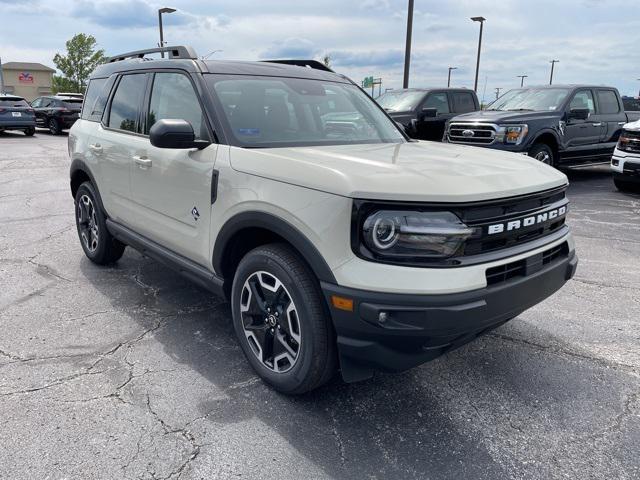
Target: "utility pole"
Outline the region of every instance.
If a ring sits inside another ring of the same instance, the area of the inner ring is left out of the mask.
[[[529,75],[520,75],[516,77],[521,79],[521,87],[523,87],[524,83],[524,79],[529,77],[527,76]]]
[[[495,89],[496,97],[496,101],[499,97],[500,95],[500,91],[504,88],[502,87],[496,87]]]
[[[413,25],[414,0],[409,0],[408,5],[407,29],[406,34],[405,60],[404,67],[404,73],[403,88],[409,88],[410,61],[411,55],[412,31]]]
[[[483,25],[486,20],[484,17],[479,16],[477,17],[471,17],[472,21],[480,23],[480,29],[478,45],[477,59],[475,79],[474,86],[474,90],[477,94],[480,60],[481,50],[483,31]]]
[[[2,62],[0,57],[0,93],[1,95],[4,91],[4,81],[3,77]]]
[[[0,68],[0,81],[1,79],[1,66]],[[640,91],[639,89],[638,98],[640,98]],[[640,81],[640,78],[636,79],[639,81]]]
[[[162,16],[163,13],[168,13],[166,14],[172,13],[176,11],[176,9],[168,7],[163,7],[158,10],[158,17],[159,27],[160,41],[159,45],[161,49],[164,45],[163,31]],[[164,58],[164,52],[161,52],[161,57]]]
[[[451,74],[452,70],[456,70],[458,68],[456,67],[448,67],[448,78],[447,87],[450,87],[451,79]]]
[[[559,63],[559,60],[551,60],[550,62],[552,66],[551,65],[551,69],[550,80],[549,85],[552,85],[553,81],[554,69],[555,63]]]

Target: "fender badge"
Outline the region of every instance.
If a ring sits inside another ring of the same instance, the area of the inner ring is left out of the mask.
[[[196,221],[199,219],[200,215],[198,210],[197,207],[194,206],[191,212],[192,215],[195,221]]]

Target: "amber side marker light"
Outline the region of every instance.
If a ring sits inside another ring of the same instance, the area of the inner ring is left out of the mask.
[[[333,307],[337,309],[346,311],[353,312],[354,306],[353,299],[350,299],[334,295],[332,295],[331,298]]]

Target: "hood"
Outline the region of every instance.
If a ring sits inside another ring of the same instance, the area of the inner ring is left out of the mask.
[[[625,124],[623,128],[628,131],[632,131],[637,132],[635,131],[640,131],[640,120],[637,121]]]
[[[456,116],[450,121],[453,122],[459,121],[474,122],[496,123],[507,122],[512,123],[548,119],[546,118],[556,119],[562,116],[562,112],[558,111],[541,111],[537,112],[527,111],[497,111],[485,110],[483,111],[473,112]]]
[[[231,148],[230,157],[232,167],[238,171],[352,198],[407,201],[440,202],[462,202],[495,199],[533,193],[567,184],[567,177],[557,170],[523,155],[469,146],[429,142],[409,142],[397,144],[358,145],[261,149]]]

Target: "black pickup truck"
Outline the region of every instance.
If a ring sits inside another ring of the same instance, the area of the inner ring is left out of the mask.
[[[554,85],[511,90],[489,105],[486,110],[457,116],[448,121],[444,141],[510,151],[529,155],[545,163],[559,167],[603,163],[609,163],[624,124],[640,119],[640,112],[625,112],[619,92],[613,87],[581,85]]]
[[[480,110],[480,105],[475,92],[471,90],[455,88],[426,88],[422,89],[406,89],[389,91],[377,98],[377,102],[385,109],[392,119],[401,124],[409,136],[416,139],[438,141],[442,141],[445,130],[446,122],[457,115]]]

